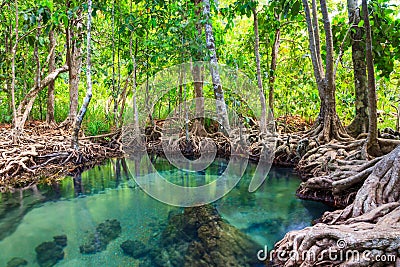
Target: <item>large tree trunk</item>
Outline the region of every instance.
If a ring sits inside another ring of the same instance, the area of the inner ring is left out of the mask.
[[[281,31],[279,27],[275,30],[274,41],[271,53],[271,60],[269,76],[269,105],[270,113],[268,114],[274,115],[274,90],[276,74],[277,60],[279,52],[280,40]],[[277,18],[279,21],[279,16]]]
[[[316,0],[312,0],[312,19],[308,0],[303,0],[303,4],[305,12],[309,38],[309,47],[315,76],[321,102],[320,113],[313,128],[308,135],[317,136],[321,142],[328,142],[333,139],[341,140],[349,138],[337,114],[336,109],[335,91],[336,91],[334,70],[333,49],[333,41],[331,25],[325,0],[320,0],[321,11],[323,20],[325,35],[326,59],[325,74],[322,64],[320,46],[317,10]]]
[[[218,59],[217,59],[215,42],[212,29],[211,21],[210,4],[210,0],[203,0],[203,16],[206,21],[205,26],[205,30],[207,49],[209,50],[210,62],[210,69],[212,78],[215,100],[216,98],[216,111],[219,117],[219,121],[224,129],[228,132],[230,131],[230,128],[228,116],[226,104],[224,98],[224,93],[222,87],[220,76],[218,68]]]
[[[356,138],[359,134],[367,132],[369,127],[367,110],[368,106],[367,84],[367,78],[365,56],[365,48],[362,44],[364,33],[363,28],[358,26],[361,20],[360,7],[357,0],[347,0],[349,23],[351,28],[350,32],[352,47],[352,56],[354,75],[355,97],[355,117],[351,124],[347,127],[347,131]]]
[[[51,81],[48,86],[47,99],[47,107],[46,120],[47,124],[54,123],[55,119],[54,118],[54,91],[55,81]],[[54,30],[50,30],[49,35],[49,42],[50,40],[49,49],[49,54],[50,52],[49,59],[49,64],[48,71],[49,73],[53,72],[56,68],[55,63],[55,55],[56,39],[54,35]]]
[[[378,138],[377,101],[375,79],[374,65],[373,61],[372,48],[372,44],[371,27],[370,25],[368,8],[366,0],[362,0],[362,6],[364,18],[364,22],[366,34],[366,59],[368,75],[368,115],[369,121],[368,142],[367,147],[368,153],[374,156],[381,154],[381,151],[379,147]]]
[[[256,63],[257,79],[258,84],[259,94],[261,105],[260,131],[261,132],[266,132],[267,117],[266,116],[266,101],[263,86],[261,72],[260,54],[259,51],[259,37],[258,20],[256,8],[253,8],[252,12],[253,12],[254,25],[254,29],[255,41],[254,47]]]
[[[91,68],[91,29],[92,7],[92,1],[88,0],[87,5],[88,3],[88,8],[87,31],[87,59],[86,66],[87,84],[87,88],[86,95],[83,102],[81,109],[76,117],[73,129],[71,145],[72,149],[78,150],[79,146],[78,137],[82,122],[92,97],[92,91]]]

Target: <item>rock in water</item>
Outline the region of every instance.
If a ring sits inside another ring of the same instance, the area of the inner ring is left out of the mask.
[[[17,257],[12,258],[7,264],[7,267],[17,267],[26,266],[28,263],[25,259]]]
[[[128,240],[124,242],[120,246],[124,253],[136,259],[143,257],[151,250],[147,248],[143,242],[135,240],[136,241]]]
[[[243,233],[222,219],[214,207],[208,205],[204,206],[191,208],[186,208],[183,214],[176,215],[171,217],[168,225],[164,231],[160,240],[160,244],[155,244],[151,247],[159,247],[150,251],[146,261],[151,261],[151,266],[188,266],[192,267],[209,266],[240,266],[242,267],[251,266],[262,263],[257,260],[257,253],[261,248]]]
[[[62,235],[58,236],[54,236],[53,238],[55,243],[60,246],[62,247],[66,247],[67,245],[67,236],[65,235]]]
[[[107,220],[100,224],[96,227],[96,231],[88,236],[84,242],[80,247],[80,252],[83,254],[93,254],[102,251],[106,249],[109,242],[115,239],[120,235],[121,231],[121,227],[119,221],[115,219],[111,220]]]
[[[37,254],[37,260],[40,266],[43,267],[50,267],[55,265],[58,261],[63,259],[64,257],[63,247],[58,245],[56,242],[52,241],[53,242],[45,242],[36,247],[35,250]]]

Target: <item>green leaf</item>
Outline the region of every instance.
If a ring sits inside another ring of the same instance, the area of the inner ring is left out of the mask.
[[[361,28],[364,26],[364,20],[362,20],[358,23],[358,27]]]
[[[291,14],[293,18],[294,17],[298,15],[301,7],[301,5],[300,1],[296,1],[293,5],[291,10]]]

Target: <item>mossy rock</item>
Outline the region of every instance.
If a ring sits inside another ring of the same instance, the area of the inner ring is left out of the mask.
[[[37,260],[40,266],[43,267],[50,267],[55,265],[58,261],[63,259],[64,257],[63,247],[59,246],[56,242],[52,241],[53,242],[45,242],[36,247],[35,250],[37,254]]]
[[[130,240],[126,240],[120,246],[124,253],[136,259],[137,259],[141,258],[145,256],[149,253],[150,249],[146,247],[146,246],[143,242],[135,240],[134,241]]]
[[[119,221],[115,219],[111,220],[107,220],[99,224],[96,228],[95,232],[88,235],[85,239],[84,243],[80,247],[80,252],[83,254],[92,254],[106,250],[108,244],[119,236],[122,230]]]
[[[12,258],[7,264],[7,267],[17,267],[26,266],[28,265],[28,261],[22,258],[16,257]]]

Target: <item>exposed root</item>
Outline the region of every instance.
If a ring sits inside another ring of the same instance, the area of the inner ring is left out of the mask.
[[[56,174],[63,175],[74,169],[83,165],[121,155],[121,145],[119,139],[119,133],[110,134],[94,137],[85,137],[80,140],[80,150],[78,152],[70,148],[69,136],[61,129],[51,129],[49,125],[41,124],[32,126],[28,124],[23,134],[19,135],[18,144],[12,144],[11,131],[1,128],[0,133],[0,191],[6,191],[10,190],[14,187],[22,187],[35,181],[45,174],[48,175]],[[108,140],[103,139],[108,137]]]
[[[317,180],[320,186],[330,187],[334,189],[335,194],[349,187],[355,183],[363,181],[363,185],[356,194],[354,202],[343,210],[325,213],[319,224],[302,230],[289,232],[276,246],[273,262],[279,266],[315,266],[319,265],[328,266],[398,266],[400,262],[399,258],[400,254],[400,145],[394,150],[383,158],[378,158],[360,167],[358,171],[349,171],[344,179],[333,181],[335,176],[321,177]],[[287,256],[289,252],[302,256],[292,259]],[[339,257],[328,257],[333,254],[346,256]],[[355,257],[363,255],[367,257]],[[341,176],[336,174],[336,178]]]

